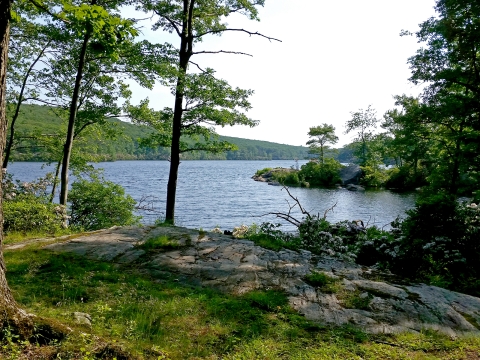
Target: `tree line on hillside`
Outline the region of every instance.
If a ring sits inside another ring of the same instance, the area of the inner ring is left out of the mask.
[[[79,158],[78,152],[85,160],[96,161],[137,160],[167,160],[171,151],[168,147],[152,146],[143,142],[154,132],[150,127],[129,123],[115,119],[109,119],[106,124],[108,128],[99,129],[94,136],[76,138],[76,146],[72,149],[74,158]],[[41,161],[50,162],[55,161],[56,152],[51,148],[57,146],[58,139],[62,138],[62,134],[65,130],[65,123],[55,115],[56,109],[47,106],[29,105],[23,105],[22,110],[19,114],[15,131],[16,133],[10,159],[14,161]],[[274,160],[303,159],[308,156],[308,147],[286,145],[269,142],[220,136],[220,139],[236,145],[237,150],[214,153],[203,151],[188,152],[182,155],[183,160]]]

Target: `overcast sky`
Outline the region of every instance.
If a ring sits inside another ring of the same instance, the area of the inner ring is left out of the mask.
[[[226,80],[233,86],[252,89],[256,92],[251,98],[253,109],[246,113],[250,118],[260,120],[260,125],[254,128],[239,126],[218,129],[219,134],[296,145],[306,145],[309,128],[324,123],[333,124],[340,139],[337,147],[349,143],[353,135],[344,135],[344,125],[351,117],[350,112],[365,109],[371,104],[380,119],[385,111],[394,107],[393,95],[401,94],[418,95],[421,89],[408,82],[410,74],[407,63],[408,57],[414,55],[419,46],[415,37],[400,37],[399,33],[403,29],[415,32],[419,24],[434,15],[434,0],[345,0],[341,1],[309,0],[268,0],[260,12],[260,22],[252,22],[239,17],[229,18],[230,27],[240,27],[280,39],[282,42],[269,41],[263,38],[230,32],[221,37],[210,36],[194,50],[230,50],[251,53],[253,57],[226,54],[210,55],[197,55],[192,60],[217,71],[217,76]],[[168,89],[158,86],[152,91],[135,88],[134,95],[137,101],[148,96],[153,106],[159,110],[166,106],[173,107],[173,98]],[[148,30],[149,23],[145,23],[144,35],[151,40],[164,41],[166,35]],[[179,39],[172,36],[175,46]]]

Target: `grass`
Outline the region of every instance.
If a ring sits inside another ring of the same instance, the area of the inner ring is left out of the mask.
[[[155,275],[137,271],[135,266],[120,267],[109,263],[91,261],[68,254],[57,254],[42,250],[40,244],[33,244],[18,250],[6,250],[4,254],[8,268],[7,277],[16,299],[28,312],[58,320],[74,329],[74,333],[65,341],[40,348],[33,344],[9,342],[13,338],[5,336],[0,351],[0,358],[10,359],[27,358],[45,358],[89,360],[99,358],[116,359],[321,359],[463,359],[480,350],[480,339],[472,337],[454,341],[432,332],[391,336],[378,336],[368,335],[353,327],[324,327],[311,323],[291,309],[284,293],[274,290],[250,292],[242,296],[223,294],[213,289],[198,287],[178,280],[178,275],[164,271]],[[75,324],[72,313],[77,311],[88,313],[92,319],[91,327]],[[165,246],[168,240],[161,237],[152,241],[146,251]],[[329,279],[322,285],[321,275],[316,275],[319,286],[331,284]]]
[[[181,247],[182,246],[179,242],[179,241],[175,239],[171,239],[164,235],[160,235],[162,236],[159,236],[147,239],[144,243],[139,246],[145,250],[155,250],[153,249],[162,250],[168,250],[177,249]]]
[[[9,232],[4,235],[4,239],[3,243],[6,245],[11,245],[16,243],[23,242],[30,239],[47,238],[51,238],[58,237],[64,235],[68,235],[76,233],[77,231],[70,228],[60,230],[53,233],[37,232],[33,231],[27,232],[21,232],[15,231]]]
[[[322,292],[327,293],[338,293],[341,289],[341,279],[334,277],[332,277],[323,272],[313,272],[305,276],[305,281],[312,286],[319,288]]]

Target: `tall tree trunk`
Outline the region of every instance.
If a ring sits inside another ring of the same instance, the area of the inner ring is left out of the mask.
[[[87,48],[90,37],[90,31],[87,31],[85,35],[81,50],[74,88],[70,108],[69,118],[66,141],[65,140],[62,165],[61,176],[61,186],[59,203],[66,206],[68,194],[68,179],[69,165],[74,136],[75,124],[81,83],[83,75],[83,71],[85,64]]]
[[[173,122],[170,160],[170,168],[167,189],[166,213],[165,220],[168,223],[173,224],[174,222],[176,191],[178,174],[178,170],[180,162],[180,143],[183,109],[184,89],[183,91],[184,84],[184,80],[182,75],[186,74],[189,56],[181,53],[180,58],[180,66],[182,74],[178,78],[176,88],[174,113]]]
[[[2,188],[0,185],[0,330],[7,326],[11,326],[19,334],[26,336],[33,330],[33,323],[31,318],[27,313],[20,309],[14,299],[8,286],[5,274],[6,270],[3,254],[3,206],[2,199],[3,197]],[[6,136],[6,78],[8,51],[10,16],[12,2],[9,0],[0,0],[0,156],[3,156],[3,152]],[[4,173],[0,172],[0,184]]]
[[[172,131],[172,138],[170,160],[170,167],[169,178],[167,188],[167,193],[165,223],[174,224],[175,211],[176,191],[178,174],[178,169],[180,162],[180,140],[182,128],[183,103],[184,95],[184,78],[187,72],[188,64],[193,51],[193,40],[192,31],[193,11],[196,0],[184,0],[184,18],[182,27],[181,40],[179,54],[179,68],[180,74],[177,79],[175,95],[175,102]]]

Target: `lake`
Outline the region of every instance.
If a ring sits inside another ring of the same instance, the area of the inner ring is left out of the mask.
[[[294,160],[272,161],[181,161],[179,172],[175,213],[177,225],[193,228],[213,229],[217,225],[224,229],[232,229],[238,225],[267,222],[282,223],[282,230],[295,230],[293,226],[271,215],[264,215],[270,212],[288,212],[290,205],[294,203],[280,186],[272,186],[251,179],[255,172],[266,167],[290,167],[295,165]],[[412,193],[397,193],[383,190],[360,192],[351,192],[344,189],[318,189],[290,188],[291,192],[309,213],[323,215],[326,210],[336,204],[333,211],[328,212],[327,219],[332,222],[361,219],[366,224],[389,228],[388,224],[398,216],[403,217],[406,210],[413,207],[416,195]],[[164,216],[169,167],[169,161],[118,161],[93,164],[97,168],[103,168],[105,178],[121,185],[137,201],[143,197],[153,197],[154,213],[141,213],[144,223],[149,224]],[[17,162],[9,165],[9,171],[15,178],[24,181],[31,181],[54,169],[51,167],[42,167],[42,163],[28,162]],[[301,220],[301,213],[294,209],[291,214]],[[300,166],[307,161],[299,161]]]

